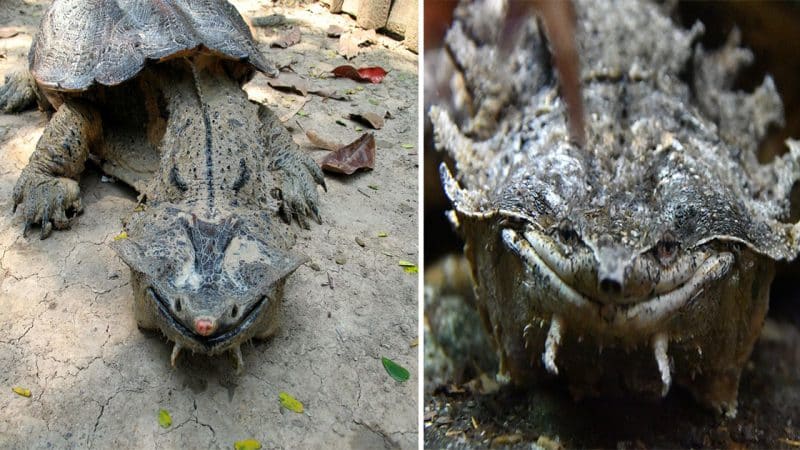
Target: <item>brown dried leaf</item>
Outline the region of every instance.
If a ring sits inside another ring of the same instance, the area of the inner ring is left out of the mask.
[[[360,53],[362,47],[370,45],[372,43],[377,42],[377,36],[374,30],[362,30],[358,29],[353,31],[342,33],[339,42],[339,53],[347,59],[352,59]]]
[[[324,89],[309,90],[308,93],[320,96],[326,98],[331,98],[335,100],[348,100],[347,96],[340,94],[335,90],[330,89],[326,89],[322,88]]]
[[[384,120],[380,115],[370,112],[364,113],[350,113],[349,118],[356,121],[363,123],[375,129],[379,129],[383,128],[384,124]]]
[[[287,73],[280,73],[278,77],[268,80],[268,84],[275,89],[295,93],[304,96],[308,95],[308,83],[300,77],[296,75]]]
[[[359,46],[367,46],[377,42],[377,35],[374,29],[367,30],[361,29],[357,29],[352,32],[356,41],[357,41]]]
[[[357,41],[354,37],[353,34],[348,32],[341,35],[339,39],[338,53],[347,59],[352,59],[360,53],[360,48]]]
[[[306,135],[311,143],[315,146],[323,149],[331,151],[335,151],[343,147],[341,145],[335,142],[326,140],[313,131],[311,130],[307,130]]]
[[[271,43],[271,47],[287,48],[296,44],[301,41],[301,33],[299,27],[292,27],[280,35],[279,35],[277,39]]]
[[[512,445],[518,443],[522,441],[522,435],[518,433],[510,434],[499,435],[493,438],[490,445],[491,448],[495,448],[501,446],[505,446]]]
[[[15,27],[12,26],[8,27],[0,27],[0,38],[4,39],[9,38],[16,36],[21,33],[24,29],[20,27]]]
[[[365,133],[355,141],[329,154],[322,160],[321,165],[322,169],[327,171],[349,175],[360,169],[371,169],[374,167],[376,146],[373,133]]]

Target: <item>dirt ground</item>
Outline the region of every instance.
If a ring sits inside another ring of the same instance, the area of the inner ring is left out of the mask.
[[[417,261],[417,56],[385,36],[350,62],[355,66],[381,66],[391,71],[381,85],[362,85],[346,79],[324,79],[322,75],[346,61],[336,54],[337,41],[324,35],[330,23],[354,28],[351,17],[330,15],[319,3],[295,8],[266,8],[273,3],[265,0],[232,1],[246,17],[280,12],[301,27],[303,42],[287,49],[270,49],[270,29],[258,29],[256,35],[265,54],[283,66],[289,65],[312,86],[349,91],[349,101],[339,101],[275,91],[259,76],[247,87],[251,97],[276,109],[302,148],[319,161],[326,152],[312,149],[303,132],[310,129],[344,144],[360,136],[357,123],[343,118],[349,111],[391,113],[384,128],[375,132],[378,147],[375,170],[349,177],[327,176],[328,193],[321,193],[323,223],[307,231],[291,225],[298,241],[296,248],[313,259],[288,279],[281,330],[271,341],[243,346],[245,369],[241,376],[235,376],[230,358],[182,355],[176,370],[168,364],[171,347],[161,335],[139,332],[134,321],[128,269],[108,246],[135,205],[134,192],[118,183],[103,182],[96,168],[90,167],[81,184],[85,211],[69,229],[41,242],[35,233],[23,238],[21,216],[12,214],[11,191],[47,120],[39,111],[0,116],[0,448],[232,448],[235,441],[254,437],[266,448],[417,448],[417,426],[417,277],[397,265],[399,260]],[[47,0],[3,0],[0,4],[0,27],[21,27],[18,35],[0,40],[0,76],[26,66],[26,53]],[[409,369],[412,379],[402,384],[391,379],[381,365],[383,355]],[[303,402],[306,412],[299,414],[281,408],[277,395],[284,390]],[[160,428],[156,416],[161,408],[169,410],[174,423],[167,429]],[[11,392],[12,385],[31,389],[30,399]]]

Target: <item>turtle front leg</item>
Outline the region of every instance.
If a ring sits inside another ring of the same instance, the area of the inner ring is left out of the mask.
[[[6,75],[4,84],[0,88],[0,109],[5,113],[19,112],[33,105],[37,99],[36,89],[37,89],[36,83],[29,71],[24,70],[12,72]]]
[[[25,222],[24,235],[33,224],[41,224],[41,239],[48,237],[53,228],[60,229],[68,228],[69,222],[67,212],[71,210],[79,213],[82,209],[78,181],[91,147],[101,138],[101,121],[100,116],[93,107],[76,101],[66,101],[50,120],[37,144],[36,148],[22,172],[13,190],[14,211],[22,203]]]
[[[262,123],[262,134],[267,145],[268,154],[270,158],[269,169],[277,172],[279,186],[274,194],[281,202],[281,214],[288,224],[294,217],[302,227],[309,228],[306,217],[313,217],[317,222],[321,223],[318,206],[319,200],[316,186],[320,185],[326,190],[324,176],[320,168],[312,158],[301,153],[297,145],[273,112],[264,106],[259,107],[259,118]]]

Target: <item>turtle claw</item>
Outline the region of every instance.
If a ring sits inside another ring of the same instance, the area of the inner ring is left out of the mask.
[[[53,229],[67,229],[71,223],[66,213],[71,210],[78,214],[82,209],[79,184],[71,178],[57,177],[36,173],[34,171],[24,170],[16,184],[13,193],[14,213],[20,204],[24,218],[23,236],[27,236],[32,226],[41,223],[40,239],[45,239],[51,235]]]
[[[176,368],[177,359],[183,347],[180,343],[176,343],[175,344],[172,351],[170,360],[172,368]]]
[[[239,345],[238,345],[231,349],[231,351],[234,361],[234,369],[236,375],[241,375],[244,365],[241,349]]]
[[[277,168],[281,173],[281,177],[275,197],[281,201],[281,213],[284,219],[290,223],[293,217],[304,230],[310,228],[307,218],[310,218],[321,224],[318,208],[319,197],[317,190],[317,184],[327,189],[322,171],[312,158],[298,153],[286,153]]]

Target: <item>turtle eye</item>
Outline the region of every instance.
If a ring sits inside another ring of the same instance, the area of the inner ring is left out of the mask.
[[[568,227],[559,228],[557,232],[559,238],[563,244],[568,245],[574,245],[580,242],[580,238],[577,232],[573,229]]]
[[[661,264],[666,265],[670,264],[675,258],[680,249],[680,245],[677,241],[670,239],[663,239],[657,243],[653,251],[655,256]]]

